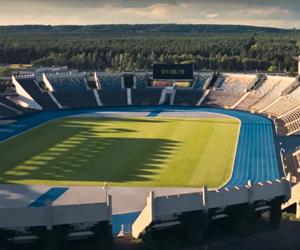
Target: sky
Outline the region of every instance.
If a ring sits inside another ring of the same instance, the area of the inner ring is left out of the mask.
[[[129,0],[125,1],[117,0],[0,0],[0,25],[38,24],[61,25],[70,24],[74,25],[87,24],[117,24],[124,23],[128,24],[145,23],[156,23],[209,24],[234,24],[277,27],[286,28],[300,28],[300,0],[150,0]]]

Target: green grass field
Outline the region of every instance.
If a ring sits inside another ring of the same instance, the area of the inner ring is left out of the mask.
[[[64,185],[102,185],[106,181],[109,185],[120,186],[167,186],[198,187],[207,186],[213,188],[220,187],[230,179],[237,145],[240,123],[236,120],[228,118],[132,118],[128,119],[106,118],[70,118],[54,121],[0,144],[1,157],[0,162],[0,183]]]

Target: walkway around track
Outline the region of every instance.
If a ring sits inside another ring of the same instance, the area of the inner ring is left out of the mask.
[[[161,107],[123,107],[119,108],[107,108],[72,110],[46,111],[29,116],[13,124],[0,126],[0,142],[11,138],[50,121],[72,115],[88,113],[116,111],[121,112],[143,112],[147,111],[151,114],[159,114],[163,112],[185,111],[202,112],[207,112],[228,115],[236,118],[241,121],[241,126],[233,173],[232,178],[225,187],[231,187],[246,184],[250,180],[253,182],[261,182],[278,179],[283,176],[283,172],[279,162],[278,152],[276,151],[274,128],[272,121],[264,117],[239,111],[227,110],[211,108],[184,108],[178,107],[161,109]]]
[[[275,133],[273,122],[266,118],[261,116],[239,111],[210,108],[204,108],[160,107],[120,107],[116,108],[104,108],[92,109],[70,110],[48,111],[35,114],[24,118],[13,124],[0,126],[0,143],[50,121],[72,115],[100,112],[148,112],[149,115],[154,118],[162,113],[169,112],[205,112],[225,115],[237,118],[241,121],[241,125],[233,172],[231,179],[224,187],[228,188],[235,186],[240,186],[246,184],[250,179],[253,183],[271,181],[283,177],[283,173],[278,150],[276,150]],[[130,225],[139,213],[139,211],[132,211],[122,214],[115,214],[113,217],[114,231],[116,232],[120,229],[120,224],[126,224]]]

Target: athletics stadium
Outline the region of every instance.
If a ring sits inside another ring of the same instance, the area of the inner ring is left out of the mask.
[[[300,78],[260,73],[244,74],[213,72],[194,72],[192,65],[154,65],[152,72],[126,72],[122,73],[84,72],[62,68],[40,68],[30,74],[13,75],[11,80],[16,92],[0,97],[0,148],[1,152],[0,169],[0,228],[4,243],[35,241],[49,242],[49,237],[59,245],[63,241],[86,237],[94,238],[101,247],[110,248],[114,237],[125,235],[138,239],[154,232],[191,224],[186,222],[197,219],[197,227],[202,233],[211,221],[229,217],[238,218],[241,227],[246,225],[251,215],[269,211],[270,223],[276,227],[280,222],[281,207],[291,203],[291,183],[296,178],[287,162],[280,136],[288,137],[299,132],[300,96]]]

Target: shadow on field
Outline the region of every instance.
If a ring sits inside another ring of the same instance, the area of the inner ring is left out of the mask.
[[[51,123],[48,129],[51,143],[45,141],[45,145],[41,145],[35,150],[31,150],[25,155],[23,160],[15,165],[7,168],[7,171],[0,175],[0,178],[3,183],[11,183],[21,180],[28,179],[43,180],[66,181],[122,182],[135,181],[151,181],[156,173],[164,162],[175,153],[179,145],[177,141],[155,138],[121,138],[123,132],[128,134],[137,132],[133,129],[110,127],[105,127],[109,122],[121,120],[124,121],[123,119],[109,119],[101,120],[101,128],[95,120],[82,120],[78,119],[58,123],[60,129],[64,132],[55,139],[55,133],[51,132]],[[139,122],[145,122],[144,120],[134,119],[125,119],[126,121]],[[26,151],[27,144],[17,149]],[[104,137],[98,136],[103,133]]]
[[[37,192],[29,186],[23,185],[1,185],[0,190],[0,207],[4,208],[9,207],[18,207],[25,206],[25,207],[31,203],[31,201],[35,199],[41,195],[41,194]]]

